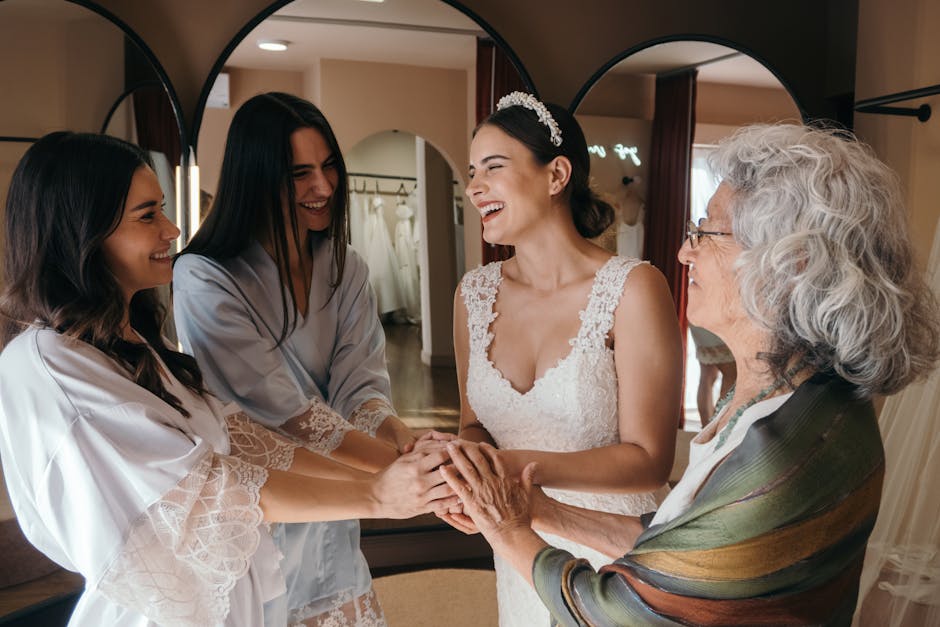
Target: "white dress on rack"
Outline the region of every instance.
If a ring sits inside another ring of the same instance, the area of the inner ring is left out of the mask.
[[[376,296],[379,314],[383,314],[403,309],[405,305],[398,273],[398,263],[384,215],[384,200],[378,196],[374,196],[369,206],[366,222],[365,235],[366,239],[365,250],[365,259],[369,269],[369,279]]]
[[[572,452],[614,444],[620,441],[617,402],[618,385],[613,352],[606,344],[627,275],[641,261],[622,257],[612,257],[596,274],[587,306],[581,314],[582,325],[576,338],[570,340],[571,352],[543,374],[526,393],[518,392],[488,358],[488,350],[494,336],[489,329],[497,314],[493,309],[501,279],[501,262],[495,262],[467,273],[461,284],[461,293],[468,311],[469,357],[467,380],[467,398],[478,419],[500,448]],[[495,557],[500,627],[549,627],[550,615],[533,588],[506,562]],[[546,494],[560,501],[585,508],[629,515],[638,515],[655,510],[661,498],[654,493],[608,494],[546,489]],[[589,560],[595,568],[610,563],[610,558],[596,551],[551,534],[539,534],[549,543]]]
[[[617,255],[639,258],[643,258],[644,238],[644,211],[641,207],[633,224],[628,224],[621,220],[618,221],[617,235]]]
[[[350,192],[349,209],[349,228],[350,238],[349,243],[360,255],[364,255],[366,238],[365,231],[365,227],[367,211],[366,207],[369,200],[365,194],[354,191]]]
[[[417,249],[413,233],[412,218],[414,211],[404,201],[400,201],[396,208],[395,251],[398,262],[399,275],[407,313],[409,318],[413,320],[420,319],[421,308],[420,301],[419,273],[417,257]]]

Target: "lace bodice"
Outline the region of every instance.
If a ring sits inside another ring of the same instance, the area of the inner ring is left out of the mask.
[[[498,261],[468,273],[462,284],[462,295],[467,308],[470,352],[468,369],[467,392],[469,402],[479,420],[501,448],[530,448],[555,451],[576,451],[610,444],[618,441],[617,406],[617,383],[613,352],[606,344],[627,275],[640,262],[634,259],[613,257],[597,272],[586,309],[580,312],[581,326],[577,336],[570,340],[571,351],[535,381],[533,387],[525,393],[518,392],[488,358],[488,350],[494,336],[489,327],[498,315],[493,308],[501,280],[501,265]]]

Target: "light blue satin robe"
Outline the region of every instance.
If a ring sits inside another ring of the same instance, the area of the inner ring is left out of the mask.
[[[276,264],[257,242],[237,257],[219,262],[194,254],[183,255],[175,263],[173,289],[175,323],[183,349],[196,357],[209,389],[223,400],[237,402],[253,419],[274,428],[307,409],[312,398],[320,398],[345,419],[366,400],[383,399],[390,403],[390,386],[385,360],[385,336],[377,315],[366,263],[349,247],[343,279],[331,299],[329,285],[333,246],[327,239],[314,236],[312,285],[306,317],[298,317],[297,326],[279,347],[274,348],[284,323]],[[275,525],[271,531],[284,557],[282,564],[291,608],[326,604],[346,592],[358,597],[371,589],[371,578],[359,545],[359,522],[351,520],[337,522]]]

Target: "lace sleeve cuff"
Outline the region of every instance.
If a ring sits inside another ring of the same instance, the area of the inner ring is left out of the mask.
[[[228,428],[232,455],[249,463],[269,469],[278,470],[288,470],[292,464],[295,451],[300,445],[289,439],[272,431],[253,421],[242,412],[225,416],[226,423]]]
[[[365,402],[352,412],[349,418],[350,424],[358,430],[369,434],[370,436],[375,437],[377,431],[384,421],[390,416],[397,416],[394,408],[384,399],[375,398]]]
[[[268,476],[266,470],[233,457],[209,453],[172,489],[133,522],[124,545],[98,584],[101,592],[116,602],[143,614],[156,623],[197,626],[223,623],[229,612],[229,595],[238,580],[247,573],[252,556],[258,548],[263,515],[259,504],[261,488]]]
[[[311,451],[326,455],[338,448],[346,434],[351,431],[356,430],[348,422],[319,399],[313,399],[306,412],[287,421],[280,426],[280,431],[298,441]]]

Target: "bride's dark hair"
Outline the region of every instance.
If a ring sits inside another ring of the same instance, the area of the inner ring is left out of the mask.
[[[561,106],[551,103],[543,103],[560,129],[562,140],[560,147],[552,143],[549,128],[540,120],[537,113],[523,106],[510,106],[495,112],[482,122],[473,135],[484,125],[495,126],[525,145],[540,164],[548,164],[557,156],[567,157],[572,166],[570,179],[565,190],[570,202],[573,221],[580,235],[586,238],[594,238],[603,233],[614,221],[615,212],[612,206],[601,198],[590,186],[590,160],[585,137],[581,128],[574,116]]]
[[[0,349],[30,325],[38,323],[94,346],[129,370],[134,381],[155,394],[182,414],[189,415],[180,402],[163,384],[154,350],[178,380],[196,393],[204,393],[203,379],[194,358],[170,349],[160,333],[166,314],[153,289],[136,292],[129,305],[130,326],[146,339],[147,345],[123,340],[121,330],[125,308],[123,292],[104,260],[101,244],[118,227],[134,173],[141,167],[149,165],[148,155],[136,146],[106,135],[53,132],[34,143],[19,162],[12,179],[6,205],[3,245],[3,291],[0,297]]]

